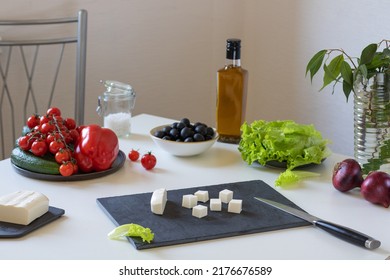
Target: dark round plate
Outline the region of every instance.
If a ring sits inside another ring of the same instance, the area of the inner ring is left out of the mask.
[[[119,170],[125,164],[126,156],[123,151],[120,150],[117,157],[114,162],[111,168],[107,170],[97,172],[76,174],[71,176],[64,176],[60,175],[44,174],[30,171],[19,167],[15,165],[11,162],[12,165],[17,173],[24,176],[29,178],[42,180],[53,181],[77,181],[93,179],[102,177],[113,173]]]
[[[286,169],[287,167],[287,162],[283,161],[284,162],[280,162],[275,160],[273,161],[269,161],[264,165],[267,167],[282,169]],[[301,169],[310,167],[319,165],[316,163],[311,163],[303,165],[302,165],[295,168],[293,169]],[[321,162],[322,162],[326,159],[324,157]]]

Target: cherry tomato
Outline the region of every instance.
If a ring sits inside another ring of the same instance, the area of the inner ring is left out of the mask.
[[[150,152],[147,152],[149,153],[143,155],[141,159],[141,163],[143,167],[147,170],[150,170],[154,168],[156,164],[157,160],[155,156]]]
[[[18,138],[18,144],[21,149],[26,151],[30,150],[31,146],[33,142],[34,141],[30,141],[30,137],[26,135],[24,136],[22,136]]]
[[[78,131],[76,130],[78,129],[71,129],[70,131],[69,129],[69,134],[72,139],[72,142],[75,144],[77,144],[77,142],[79,138],[79,136],[80,136]]]
[[[40,132],[43,134],[47,134],[54,131],[55,129],[55,125],[50,122],[46,122],[48,123],[43,123],[40,127]]]
[[[42,156],[45,155],[48,149],[47,143],[43,140],[42,139],[38,139],[33,142],[31,146],[31,151],[34,155],[38,156]]]
[[[140,155],[138,151],[133,149],[129,152],[128,156],[131,161],[136,161],[138,160]]]
[[[42,116],[40,118],[40,124],[46,123],[50,121],[50,118],[46,115]]]
[[[69,150],[65,149],[60,149],[55,155],[55,159],[57,163],[61,164],[70,160],[71,159],[71,155]]]
[[[66,118],[64,121],[65,126],[70,130],[75,129],[76,127],[76,121],[72,118]]]
[[[46,113],[49,116],[61,116],[61,112],[59,108],[55,107],[52,107],[48,109]]]
[[[59,168],[60,174],[63,176],[71,176],[74,172],[74,167],[72,162],[68,161],[62,163]]]
[[[53,121],[60,127],[65,127],[64,121],[62,117],[63,116],[53,115],[52,114]]]
[[[40,124],[40,118],[39,116],[34,114],[35,115],[30,116],[27,121],[27,127],[31,129]]]
[[[49,145],[49,149],[50,153],[52,153],[54,155],[61,149],[65,148],[65,144],[62,141],[58,140],[54,140],[56,141],[52,141]]]
[[[55,141],[60,139],[60,135],[59,134],[55,132],[50,132],[52,133],[47,134],[46,138],[46,142],[49,146],[51,142]]]
[[[72,159],[73,169],[73,174],[77,174],[79,170],[79,168],[75,159]]]

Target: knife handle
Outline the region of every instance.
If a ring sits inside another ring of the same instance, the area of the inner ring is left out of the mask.
[[[318,227],[339,238],[354,244],[364,247],[368,249],[374,249],[378,248],[381,244],[381,242],[371,237],[352,229],[323,220],[314,221],[314,225]]]

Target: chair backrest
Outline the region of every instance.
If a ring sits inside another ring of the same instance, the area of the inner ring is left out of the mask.
[[[8,157],[17,139],[20,135],[28,117],[33,114],[43,114],[49,108],[53,106],[61,108],[64,100],[68,101],[73,95],[68,96],[74,92],[74,118],[77,124],[84,124],[86,55],[87,35],[87,10],[80,10],[77,16],[65,18],[20,20],[0,20],[0,66],[0,160]],[[72,76],[62,74],[60,70],[71,68]],[[64,55],[67,45],[72,45],[71,50]],[[53,104],[53,98],[60,96],[57,104]],[[75,85],[75,90],[68,82],[70,78]],[[62,81],[61,93],[58,85]],[[75,70],[70,66],[75,62]],[[61,35],[65,33],[71,33],[71,35]],[[10,34],[7,38],[4,34]],[[69,60],[67,55],[72,56]]]

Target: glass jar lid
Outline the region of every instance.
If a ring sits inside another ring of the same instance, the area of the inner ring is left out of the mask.
[[[108,93],[113,93],[113,92],[117,93],[121,93],[126,94],[135,95],[135,94],[131,85],[120,82],[118,81],[108,80],[104,82],[104,86],[106,87]]]

